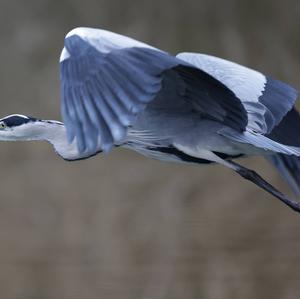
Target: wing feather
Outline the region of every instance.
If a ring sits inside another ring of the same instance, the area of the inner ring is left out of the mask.
[[[62,113],[67,129],[68,138],[71,142],[75,137],[80,152],[94,153],[100,150],[109,151],[114,144],[120,144],[126,136],[128,127],[133,125],[138,114],[155,98],[175,106],[174,101],[178,100],[180,104],[184,98],[186,105],[193,106],[195,111],[206,117],[219,121],[240,131],[244,130],[247,124],[247,117],[246,112],[240,100],[226,85],[207,73],[184,61],[138,41],[106,31],[87,28],[80,28],[72,31],[66,36],[65,43],[60,62],[61,72]],[[172,88],[179,90],[179,94],[172,100],[166,89],[162,88],[167,77],[169,77]]]
[[[279,124],[284,116],[294,105],[297,98],[297,91],[292,87],[282,82],[271,78],[251,69],[223,59],[207,55],[195,53],[181,53],[176,56],[185,61],[206,72],[227,86],[239,98],[247,112],[248,122],[246,129],[265,134],[270,133],[275,126]]]

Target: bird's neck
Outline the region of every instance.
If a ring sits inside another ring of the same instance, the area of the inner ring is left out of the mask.
[[[67,139],[66,128],[64,124],[59,122],[51,121],[42,121],[39,123],[35,123],[33,129],[35,133],[33,138],[25,139],[26,140],[45,140],[52,144],[57,154],[63,158],[63,159],[72,161],[73,160],[77,160],[86,158],[89,155],[85,154],[80,154],[78,150],[76,142],[69,143]]]
[[[49,122],[51,123],[47,123],[47,129],[43,131],[44,139],[46,140],[52,144],[57,154],[61,156],[63,159],[70,160],[76,160],[81,158],[81,156],[78,151],[77,147],[76,142],[69,143],[67,139],[66,128],[64,124],[60,123],[53,123]]]

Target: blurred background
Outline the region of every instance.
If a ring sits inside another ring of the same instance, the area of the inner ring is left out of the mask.
[[[231,171],[218,166],[205,167],[169,164],[148,159],[133,152],[117,149],[107,156],[100,155],[85,161],[69,163],[60,159],[47,143],[0,143],[0,299],[80,299],[84,298],[163,299],[234,298],[299,298],[300,286],[300,216],[263,191],[239,177]],[[223,57],[252,67],[300,88],[300,2],[296,0],[277,1],[259,0],[244,1],[188,0],[145,1],[141,0],[35,0],[20,1],[12,0],[1,0],[0,21],[0,67],[1,116],[17,113],[48,119],[60,119],[59,70],[58,60],[63,44],[64,35],[73,28],[79,26],[100,27],[136,38],[175,54],[181,51],[201,52]],[[292,194],[271,166],[262,159],[253,158],[245,161],[246,165],[256,169],[268,180],[283,191]]]

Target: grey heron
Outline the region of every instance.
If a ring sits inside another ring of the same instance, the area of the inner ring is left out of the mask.
[[[296,211],[300,212],[300,204],[284,195],[263,179],[257,173],[234,162],[235,158],[253,155],[262,155],[274,164],[296,194],[300,193],[300,117],[294,106],[298,92],[292,87],[259,72],[223,59],[198,53],[181,53],[175,56],[134,39],[104,30],[88,28],[75,28],[66,35],[60,59],[61,107],[64,123],[58,121],[44,120],[16,114],[5,117],[0,120],[0,140],[46,140],[52,144],[57,154],[66,160],[71,161],[88,158],[101,152],[108,152],[115,146],[127,147],[145,155],[159,160],[202,164],[217,163],[228,167],[265,190]]]

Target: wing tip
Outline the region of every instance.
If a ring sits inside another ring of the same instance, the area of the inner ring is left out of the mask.
[[[295,102],[299,94],[299,91],[294,87],[289,84],[286,83],[279,80],[275,79],[270,76],[266,76],[267,81],[266,82],[266,88],[270,87],[278,92],[279,92],[283,95],[281,96],[286,96],[290,98],[288,99],[294,102]]]
[[[61,53],[59,61],[60,63],[62,62],[70,57],[70,54],[66,48],[64,47]]]

